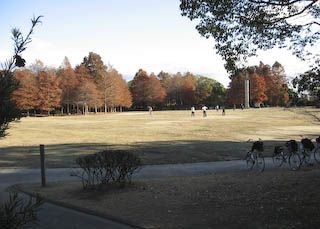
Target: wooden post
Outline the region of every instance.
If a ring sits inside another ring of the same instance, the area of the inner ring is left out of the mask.
[[[42,187],[45,187],[46,185],[45,167],[45,154],[44,145],[40,145],[40,153],[41,169],[41,179]]]

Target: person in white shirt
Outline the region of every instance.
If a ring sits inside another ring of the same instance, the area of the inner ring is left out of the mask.
[[[206,112],[208,108],[207,106],[206,108],[205,104],[202,108],[203,113],[203,117],[207,117],[207,113]]]
[[[150,106],[148,106],[148,110],[150,115],[152,115],[153,111],[153,108]]]
[[[191,108],[191,117],[194,117],[195,115],[195,107],[193,105]]]

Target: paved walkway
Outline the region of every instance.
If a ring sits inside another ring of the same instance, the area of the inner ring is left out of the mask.
[[[132,228],[130,226],[101,218],[79,212],[54,205],[53,204],[45,203],[39,213],[40,224],[34,228],[46,228],[50,229],[57,228],[62,229],[66,228],[71,229],[86,229],[93,228],[98,229],[115,228],[113,229]],[[245,162],[240,160],[236,160],[232,161],[209,162],[199,163],[176,164],[162,165],[150,165],[142,167],[135,175],[134,178],[148,178],[148,179],[173,176],[185,176],[209,174],[243,171],[246,170]],[[5,188],[11,185],[19,183],[31,183],[40,182],[40,169],[12,169],[0,169],[0,200],[7,197],[7,193],[5,192]],[[69,176],[72,170],[73,169],[63,168],[56,169],[47,169],[46,173],[48,183],[55,181],[75,180],[79,178]],[[267,157],[266,162],[266,169],[272,169],[274,166],[271,159]]]

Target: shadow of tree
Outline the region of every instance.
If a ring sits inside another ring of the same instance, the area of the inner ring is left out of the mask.
[[[252,142],[220,141],[182,140],[177,141],[164,141],[138,142],[134,144],[120,145],[89,143],[60,144],[48,145],[45,146],[46,162],[47,167],[57,168],[60,167],[75,167],[75,159],[81,155],[89,154],[106,149],[124,149],[132,151],[142,159],[143,164],[159,164],[182,163],[188,163],[214,161],[229,160],[243,159],[247,151],[250,149]],[[0,148],[0,167],[18,167],[39,168],[40,164],[39,151],[39,146],[17,146],[13,147]],[[272,156],[274,146],[279,145],[283,145],[284,141],[264,141],[265,147],[265,156]],[[303,136],[313,138],[316,136]],[[294,139],[300,139],[299,135]]]

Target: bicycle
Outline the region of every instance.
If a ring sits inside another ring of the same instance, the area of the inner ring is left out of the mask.
[[[320,135],[317,139],[316,137],[316,148],[314,150],[314,158],[317,163],[320,163]]]
[[[303,138],[301,141],[301,155],[302,153],[301,162],[301,166],[304,162],[307,165],[312,165],[311,158],[312,153],[315,148],[315,147],[311,140],[307,138]]]
[[[248,170],[252,170],[254,166],[256,166],[258,171],[261,172],[263,172],[265,167],[265,163],[263,153],[264,150],[263,143],[260,138],[259,140],[254,142],[252,146],[250,151],[248,151],[245,158],[247,167]],[[251,138],[247,141],[250,142]]]
[[[285,143],[286,150],[287,148],[286,153],[284,150],[282,146],[276,146],[274,149],[274,153],[272,159],[273,159],[273,163],[279,167],[281,167],[283,163],[288,163],[290,168],[292,171],[296,171],[300,169],[301,161],[300,157],[298,153],[298,145],[296,141],[294,140],[290,140]]]

